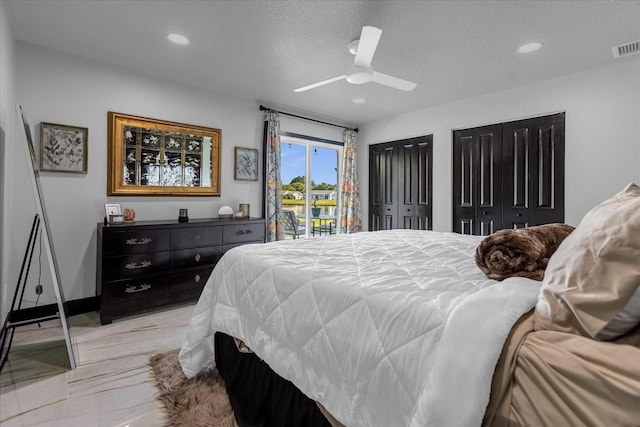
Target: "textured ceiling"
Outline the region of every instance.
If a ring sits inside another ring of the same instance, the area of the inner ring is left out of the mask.
[[[298,113],[303,113],[349,125],[357,125],[404,112],[445,103],[624,61],[639,60],[639,55],[616,60],[612,56],[612,46],[640,39],[640,1],[247,1],[107,1],[7,0],[12,32],[17,39],[146,73],[187,83]],[[413,92],[403,92],[372,83],[353,85],[342,81],[301,93],[293,93],[295,88],[344,74],[354,58],[348,51],[348,43],[359,36],[363,24],[382,28],[382,36],[372,63],[374,70],[419,83]],[[541,51],[524,56],[516,52],[517,46],[534,39],[545,44]],[[173,46],[165,37],[171,31],[187,35],[192,42],[187,46]],[[360,97],[367,101],[356,106],[351,100]]]

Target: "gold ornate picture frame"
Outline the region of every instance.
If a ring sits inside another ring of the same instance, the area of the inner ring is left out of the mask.
[[[191,125],[112,112],[108,112],[108,136],[107,195],[165,196],[220,196],[220,157],[221,133],[220,129]]]

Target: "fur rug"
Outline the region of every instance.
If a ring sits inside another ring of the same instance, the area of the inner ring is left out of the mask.
[[[477,265],[490,279],[502,280],[508,277],[520,276],[540,281],[544,279],[544,273],[550,257],[566,237],[574,230],[573,226],[561,223],[554,223],[519,229],[508,229],[500,230],[486,237],[479,245],[476,250],[475,259]]]
[[[210,363],[194,378],[188,379],[184,376],[177,358],[179,349],[151,356],[149,363],[153,372],[159,392],[157,397],[163,404],[167,415],[165,427],[238,427],[225,389],[224,383],[217,370]]]

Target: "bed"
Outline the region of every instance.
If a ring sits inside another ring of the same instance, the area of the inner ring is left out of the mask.
[[[184,374],[192,378],[214,356],[225,381],[239,425],[427,426],[638,425],[640,420],[640,313],[626,314],[623,331],[604,340],[584,335],[582,325],[577,333],[568,326],[537,328],[536,317],[552,296],[560,284],[546,279],[559,277],[566,259],[550,259],[547,271],[555,271],[543,281],[511,276],[500,281],[488,278],[477,266],[474,253],[484,238],[443,232],[407,230],[390,230],[241,246],[228,251],[215,268],[194,311],[179,357]],[[631,190],[632,202],[624,217],[638,216],[637,224],[622,231],[631,233],[631,259],[640,260],[640,188]],[[577,256],[583,238],[592,234],[581,225],[557,249],[564,256]],[[621,307],[633,306],[640,282],[640,265],[624,272],[629,290]],[[612,218],[611,211],[597,212],[598,217]],[[265,418],[255,412],[268,412],[274,416]],[[560,312],[554,306],[552,318]]]

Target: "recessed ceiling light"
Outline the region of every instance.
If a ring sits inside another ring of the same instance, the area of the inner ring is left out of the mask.
[[[366,102],[364,98],[354,98],[352,101],[352,103],[357,104],[364,104]]]
[[[543,44],[544,43],[538,42],[533,42],[531,43],[525,44],[519,47],[517,50],[520,53],[528,53],[533,52],[541,48]]]
[[[175,33],[171,33],[167,35],[167,38],[172,42],[179,45],[185,45],[189,44],[189,40],[186,36],[179,34]]]

